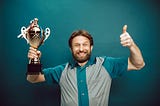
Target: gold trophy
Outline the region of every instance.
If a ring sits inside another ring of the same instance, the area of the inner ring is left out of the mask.
[[[21,34],[16,37],[20,38],[20,37],[25,39],[30,46],[36,49],[38,49],[41,45],[42,44],[43,44],[45,40],[49,37],[50,33],[50,29],[48,28],[44,29],[46,30],[41,29],[39,25],[38,24],[38,19],[36,18],[33,19],[35,20],[30,21],[30,24],[27,28],[23,26],[21,29]],[[27,74],[39,74],[41,71],[41,66],[40,59],[38,58],[33,58],[35,59],[30,59],[29,62],[28,67]]]

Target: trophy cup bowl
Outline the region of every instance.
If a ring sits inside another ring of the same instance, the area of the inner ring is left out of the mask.
[[[41,35],[41,31],[39,27],[34,27],[31,29],[29,29],[29,31],[27,35],[27,39],[29,40],[30,47],[31,46],[37,49],[39,49],[37,48],[41,45],[41,41],[45,40],[41,37],[40,33]]]
[[[27,34],[26,37],[28,39],[29,43],[30,46],[36,49],[40,48],[39,47],[43,42],[45,36],[42,34],[41,33],[41,29],[40,28],[35,26],[35,27],[29,29]],[[33,58],[35,59],[30,59],[30,63],[33,64],[40,64],[40,62],[39,58]]]
[[[35,19],[31,21],[29,26],[27,28],[23,26],[21,29],[21,34],[17,37],[19,38],[21,37],[25,39],[30,46],[36,49],[38,49],[44,42],[48,37],[50,34],[50,29],[48,28],[45,29],[45,31],[40,28],[38,24],[38,20],[36,17]],[[41,66],[40,59],[38,58],[33,58],[35,59],[30,59],[29,61],[27,74],[39,74],[41,71]]]

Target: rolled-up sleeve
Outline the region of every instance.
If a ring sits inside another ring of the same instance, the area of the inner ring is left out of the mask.
[[[126,72],[127,72],[128,64],[128,58],[122,57],[124,58],[118,58],[108,57],[104,57],[104,61],[103,65],[106,69],[112,78],[115,78],[121,76]]]
[[[66,65],[67,64],[62,64],[64,65],[59,65],[55,67],[49,68],[47,68],[43,69],[43,73],[45,78],[45,82],[48,84],[59,83],[60,78],[63,71]]]

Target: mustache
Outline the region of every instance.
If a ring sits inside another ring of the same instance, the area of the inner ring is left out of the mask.
[[[87,53],[87,51],[79,51],[76,53]]]

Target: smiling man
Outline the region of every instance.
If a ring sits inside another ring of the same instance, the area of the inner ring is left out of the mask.
[[[61,106],[108,106],[108,103],[109,95],[112,79],[120,76],[124,73],[130,70],[139,70],[144,67],[145,64],[141,53],[140,50],[134,42],[130,35],[126,32],[127,28],[126,24],[123,28],[123,32],[120,36],[120,42],[122,46],[127,47],[130,51],[130,56],[125,58],[116,58],[105,56],[101,57],[101,56],[93,58],[91,55],[93,47],[93,39],[91,35],[86,31],[84,30],[80,30],[73,32],[68,42],[69,42],[69,46],[72,54],[75,61],[74,62],[70,62],[57,66],[49,68],[44,69],[42,70],[43,74],[39,73],[39,75],[27,75],[27,80],[31,82],[31,83],[42,82],[53,83],[57,83],[60,85],[61,95]],[[31,59],[36,58],[41,56],[41,52],[34,48],[30,47],[28,54],[28,58]]]

